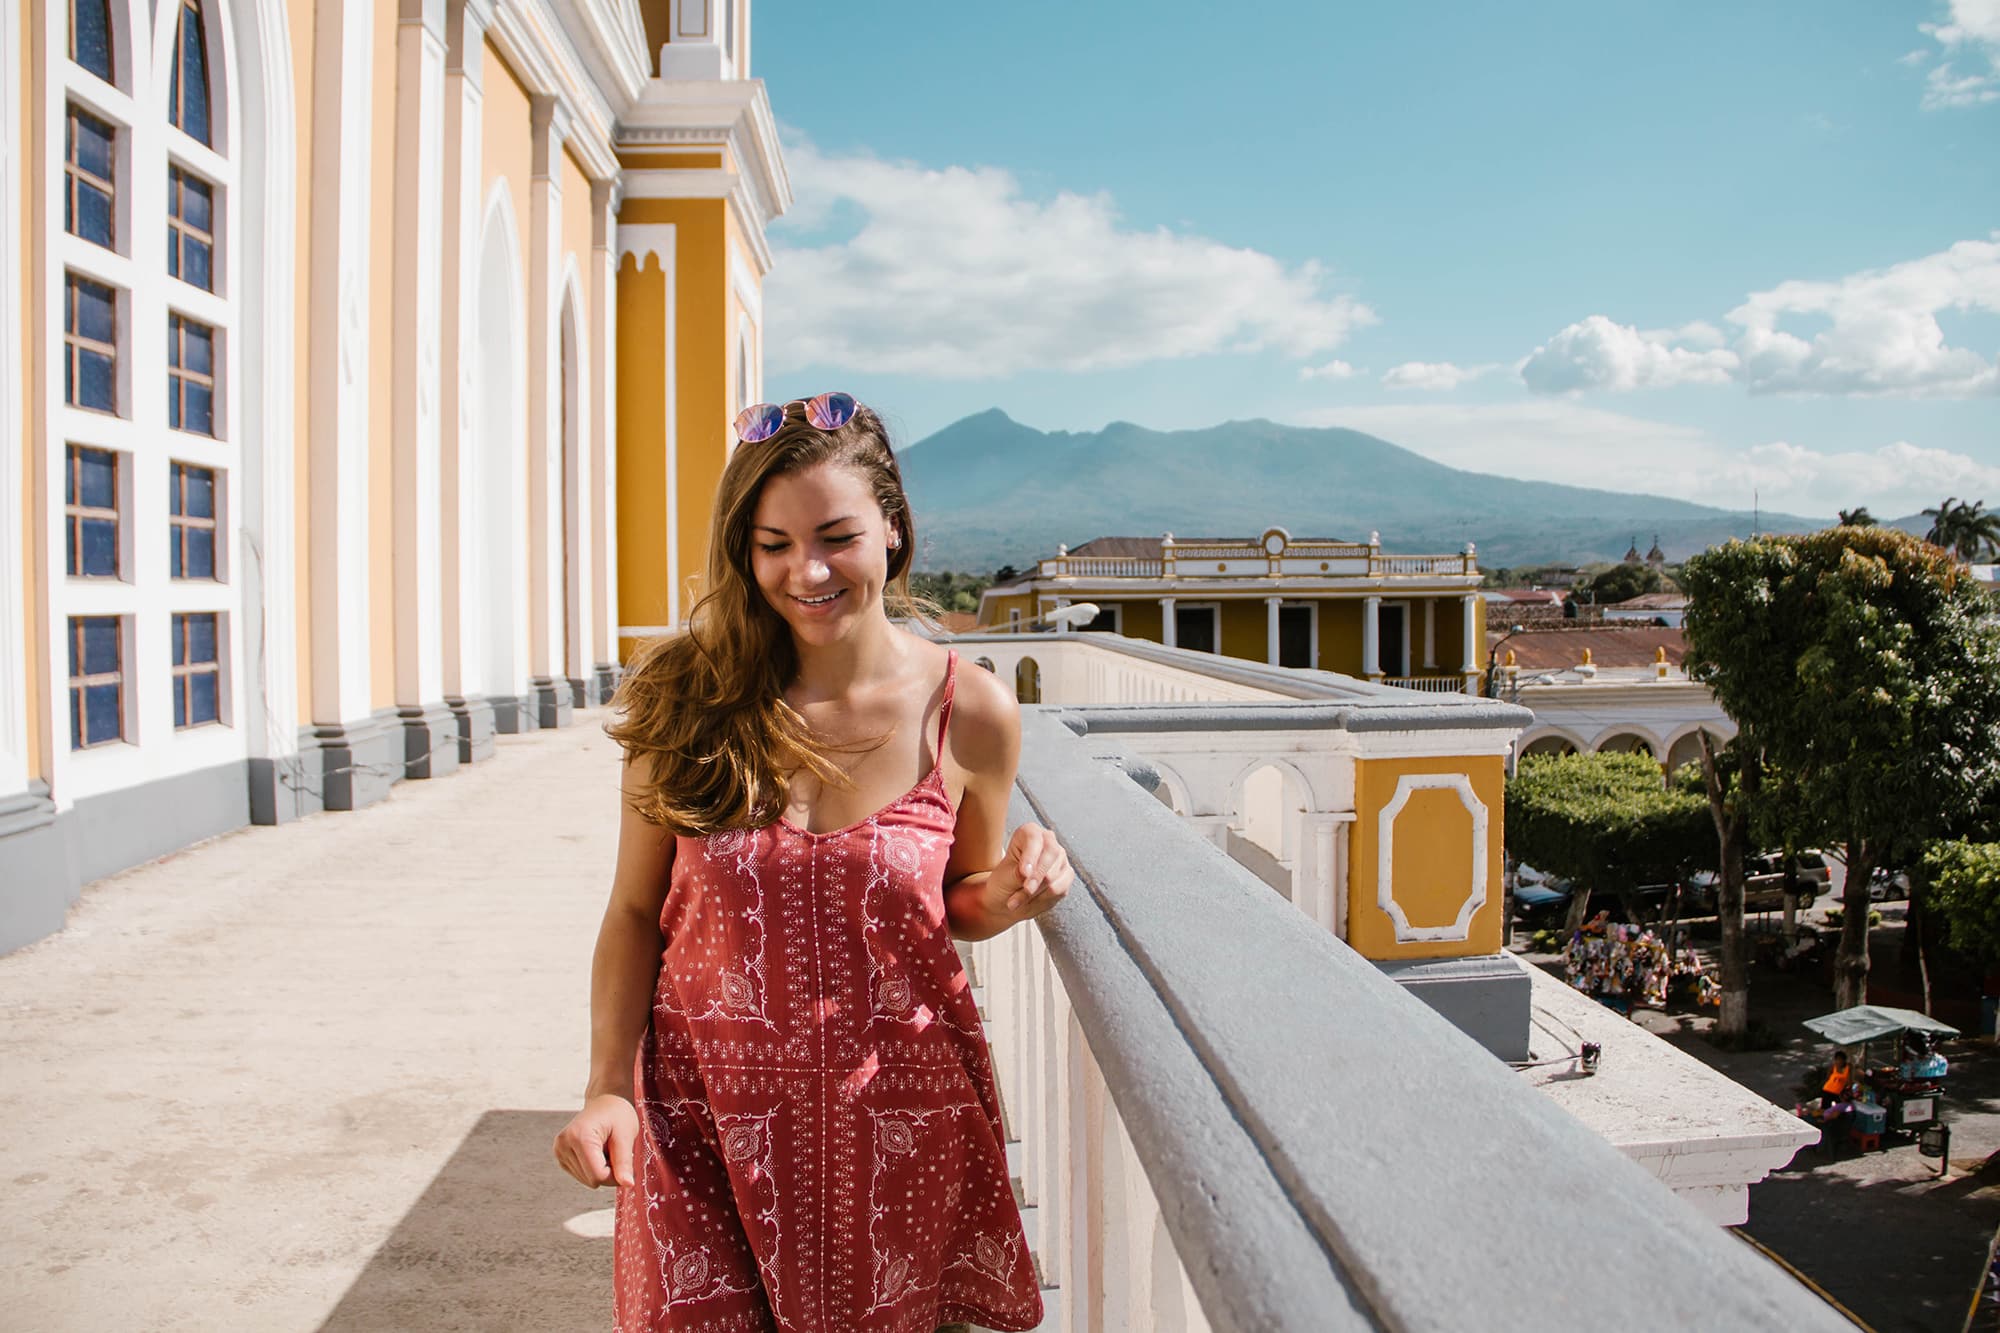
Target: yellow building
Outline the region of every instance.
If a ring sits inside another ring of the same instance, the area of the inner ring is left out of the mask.
[[[1254,538],[1105,537],[1038,561],[1033,572],[985,591],[978,616],[981,627],[1026,628],[1066,606],[1088,602],[1100,608],[1096,620],[1066,628],[1113,631],[1132,637],[1275,665],[1319,669],[1431,692],[1476,693],[1483,662],[1484,606],[1474,548],[1450,555],[1385,554],[1376,533],[1364,543],[1294,538],[1277,526]]]
[[[56,930],[81,883],[235,826],[372,803],[400,779],[438,777],[491,754],[493,733],[560,724],[609,695],[630,639],[682,619],[734,413],[760,381],[766,224],[791,202],[767,95],[750,70],[747,0],[40,0],[0,21],[0,192],[0,540],[11,553],[0,579],[0,950]]]

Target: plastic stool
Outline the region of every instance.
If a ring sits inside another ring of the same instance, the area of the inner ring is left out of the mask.
[[[1849,1133],[1849,1138],[1859,1151],[1864,1152],[1879,1150],[1881,1146],[1882,1135],[1880,1131],[1865,1131],[1855,1126]]]

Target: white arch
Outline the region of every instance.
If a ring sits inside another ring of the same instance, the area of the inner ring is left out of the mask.
[[[1553,738],[1563,740],[1579,753],[1589,753],[1589,747],[1579,735],[1566,727],[1543,725],[1534,727],[1521,736],[1518,742],[1518,753],[1525,755],[1531,746],[1541,741]]]
[[[471,540],[465,544],[470,557],[461,573],[461,620],[466,692],[517,700],[517,707],[497,709],[496,726],[503,731],[515,731],[532,712],[518,703],[526,688],[527,624],[521,609],[527,587],[527,415],[525,397],[527,378],[525,271],[511,194],[504,176],[490,188],[483,213],[474,318],[478,348],[472,379],[473,427],[460,461],[461,505]]]
[[[1298,767],[1285,758],[1258,756],[1245,761],[1228,783],[1228,791],[1232,793],[1240,792],[1247,779],[1260,770],[1267,767],[1277,768],[1286,778],[1288,787],[1294,783],[1303,795],[1303,810],[1314,811],[1320,809],[1312,783]]]
[[[1184,778],[1170,766],[1155,759],[1150,761],[1160,776],[1167,798],[1166,802],[1176,815],[1188,816],[1194,809],[1188,784]]]
[[[1605,745],[1612,741],[1627,737],[1645,742],[1656,758],[1661,754],[1659,737],[1648,728],[1628,723],[1616,723],[1603,728],[1594,738],[1588,750],[1593,753],[1602,752]]]
[[[234,28],[239,24],[285,23],[283,14],[240,17],[230,0],[199,0],[208,60],[209,117],[211,136],[209,147],[223,157],[236,157],[240,129],[246,132],[251,127],[234,119],[233,72],[237,70]],[[182,6],[178,0],[158,5],[151,22],[152,86],[148,100],[162,124],[166,123],[177,56],[175,41]],[[263,7],[254,2],[241,7],[252,11]],[[289,103],[289,88],[283,95]],[[237,239],[225,236],[224,243]]]

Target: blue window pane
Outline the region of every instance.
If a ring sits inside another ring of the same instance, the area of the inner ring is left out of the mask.
[[[188,660],[193,663],[214,663],[217,656],[217,616],[212,613],[185,616],[188,634]]]
[[[81,567],[71,571],[90,577],[115,577],[117,573],[117,524],[111,520],[85,519],[80,521],[81,535]]]
[[[82,710],[82,691],[72,687],[70,694],[72,725],[72,749],[83,749]]]
[[[187,725],[197,725],[219,721],[219,676],[214,673],[204,673],[190,678],[190,716],[187,721]]]
[[[171,225],[168,226],[167,247],[169,276],[177,278],[181,276],[182,266],[181,252],[182,242],[180,236]]]
[[[191,285],[207,290],[213,290],[211,246],[191,237],[183,240],[184,256],[178,276]]]
[[[70,125],[72,158],[85,170],[107,181],[113,179],[113,166],[115,154],[115,128],[107,122],[83,112],[72,110]]]
[[[71,575],[79,574],[81,566],[80,558],[78,525],[76,520],[70,519],[65,522],[66,572]]]
[[[74,305],[72,332],[95,341],[110,343],[114,341],[116,328],[115,314],[116,310],[115,295],[110,287],[83,279],[71,278],[69,283]]]
[[[180,428],[195,433],[214,435],[213,408],[213,390],[207,386],[189,382],[186,386],[186,404]]]
[[[188,225],[205,232],[211,232],[212,187],[178,168],[171,168],[172,186],[170,193],[170,209],[175,217]]]
[[[182,425],[182,403],[184,387],[183,381],[177,376],[169,375],[169,424],[171,429],[180,429]]]
[[[80,65],[108,82],[112,80],[112,49],[109,10],[109,0],[71,0],[71,39],[74,59]]]
[[[214,532],[209,529],[186,529],[186,544],[187,550],[184,570],[178,572],[179,576],[190,578],[211,579],[215,576],[214,563]]]
[[[174,727],[179,728],[187,726],[187,707],[186,690],[183,682],[176,681],[173,693],[174,703]]]
[[[169,569],[170,577],[177,578],[185,577],[183,549],[183,529],[173,524],[170,528],[170,552]]]
[[[71,401],[80,406],[110,412],[116,410],[116,383],[115,363],[109,356],[85,350],[78,354],[78,382],[74,385]]]
[[[181,364],[183,368],[202,375],[213,374],[213,331],[206,326],[182,319],[180,323],[184,347]]]
[[[122,721],[120,711],[122,687],[117,684],[86,686],[87,734],[84,739],[87,746],[117,739],[122,735]]]
[[[116,509],[116,456],[108,451],[75,447],[71,452],[76,462],[71,502],[94,508]]]
[[[209,469],[182,466],[179,470],[183,479],[185,513],[189,516],[203,518],[214,518],[214,471]]]
[[[185,7],[180,14],[178,40],[179,75],[176,87],[181,90],[173,99],[176,104],[171,110],[175,123],[191,137],[205,144],[210,142],[207,72],[204,39],[199,21]]]
[[[80,183],[76,191],[75,214],[66,218],[68,229],[71,233],[93,243],[110,248],[114,242],[111,197],[95,187]]]
[[[119,645],[118,622],[115,617],[88,617],[81,619],[83,646],[83,675],[92,675],[116,672],[119,668]]]
[[[188,661],[187,650],[187,625],[188,617],[177,615],[172,618],[171,642],[172,664],[177,667],[186,665]]]

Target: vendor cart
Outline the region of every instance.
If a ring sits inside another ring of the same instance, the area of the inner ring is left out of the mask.
[[[1914,1135],[1938,1121],[1949,1064],[1936,1048],[1940,1040],[1959,1036],[1957,1029],[1916,1011],[1885,1006],[1863,1005],[1807,1020],[1804,1026],[1837,1046],[1862,1048],[1856,1063],[1858,1084],[1869,1090],[1882,1112],[1881,1133]],[[1868,1045],[1889,1040],[1895,1041],[1896,1063],[1871,1068],[1868,1062]]]

